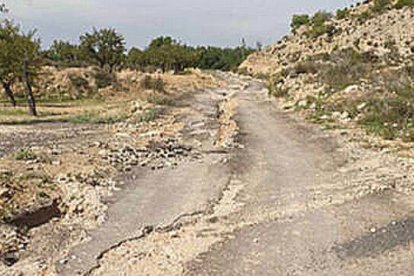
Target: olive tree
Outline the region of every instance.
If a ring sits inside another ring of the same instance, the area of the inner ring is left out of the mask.
[[[10,21],[6,20],[0,23],[0,80],[7,96],[15,107],[16,103],[11,86],[15,80],[20,79],[24,86],[29,109],[29,114],[36,116],[37,114],[36,105],[32,89],[32,84],[40,68],[40,41],[34,38],[35,31],[32,31],[25,34],[21,32],[19,26],[15,25]]]
[[[49,59],[55,62],[57,62],[64,65],[74,65],[78,63],[80,59],[80,54],[79,47],[67,41],[58,40],[54,40],[52,44],[48,50],[47,49],[46,54],[45,56]]]
[[[41,66],[41,52],[40,41],[34,37],[35,35],[35,31],[32,31],[26,34],[21,34],[17,42],[17,46],[16,50],[20,57],[19,61],[20,73],[20,77],[23,84],[25,88],[25,95],[28,103],[29,111],[29,115],[37,116],[36,104],[35,99],[33,95],[32,85],[40,70]]]
[[[111,73],[117,65],[118,66],[122,63],[124,59],[125,47],[125,38],[114,29],[108,28],[99,30],[93,29],[92,33],[86,33],[80,37],[80,47],[90,59],[98,64],[100,68],[104,69],[108,68]]]
[[[15,50],[17,45],[17,41],[19,34],[19,28],[15,26],[9,21],[5,21],[0,23],[0,81],[6,95],[9,99],[12,105],[16,107],[16,103],[12,89],[13,82],[17,79],[18,75],[17,69],[19,65],[19,58],[18,54]]]

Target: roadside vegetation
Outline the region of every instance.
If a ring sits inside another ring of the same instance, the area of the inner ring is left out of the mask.
[[[414,50],[412,38],[402,39],[389,34],[380,38],[369,36],[369,31],[362,32],[360,36],[353,37],[351,32],[366,28],[372,22],[362,25],[366,21],[377,16],[386,17],[385,13],[402,14],[398,9],[414,7],[414,0],[373,0],[358,4],[359,8],[352,7],[338,10],[335,15],[324,11],[319,11],[313,15],[302,14],[293,16],[291,24],[294,39],[284,39],[276,45],[273,55],[279,59],[279,68],[272,74],[266,76],[270,96],[286,99],[285,107],[304,111],[308,118],[329,128],[358,126],[370,134],[389,140],[395,140],[414,143],[414,65],[413,58]],[[378,27],[374,34],[380,37],[382,30]],[[294,46],[289,51],[289,42]],[[388,17],[391,25],[395,23]],[[296,50],[301,47],[302,51]]]
[[[409,142],[414,142],[414,65],[393,66],[393,59],[395,55],[384,60],[379,60],[371,53],[360,53],[351,48],[336,51],[330,54],[315,57],[305,62],[300,62],[278,74],[271,77],[268,85],[271,95],[278,97],[289,97],[289,89],[284,83],[297,79],[302,75],[307,77],[309,82],[316,82],[324,89],[318,95],[308,96],[303,100],[296,103],[297,108],[311,111],[309,118],[316,122],[335,122],[335,118],[347,122],[352,121],[361,126],[368,132],[390,140],[400,139]]]
[[[330,13],[322,10],[317,12],[313,15],[303,14],[296,14],[292,16],[291,27],[292,32],[294,33],[301,27],[305,27],[308,29],[305,33],[308,37],[315,39],[325,34],[332,37],[335,33],[343,31],[334,27],[330,20],[333,19],[340,20],[348,18],[363,23],[370,18],[391,9],[401,9],[405,7],[414,7],[414,0],[399,0],[395,1],[391,0],[373,0],[369,9],[359,13],[352,13],[350,8],[338,9],[335,14]],[[361,5],[360,1],[356,5],[357,6]]]
[[[28,110],[30,116],[46,115],[38,110],[38,104],[67,102],[82,99],[94,99],[100,96],[99,90],[118,86],[116,74],[124,70],[132,70],[149,73],[165,73],[170,72],[182,75],[188,74],[190,68],[196,68],[208,70],[237,70],[238,66],[255,50],[247,46],[243,39],[240,46],[234,48],[204,47],[195,47],[189,46],[171,37],[160,37],[153,39],[145,49],[141,49],[134,47],[128,50],[124,36],[113,28],[93,29],[89,32],[80,35],[78,44],[56,39],[48,49],[42,49],[41,42],[36,35],[36,31],[23,32],[21,27],[12,21],[4,19],[0,21],[0,77],[1,87],[7,100],[11,106],[16,107],[15,111],[8,110],[2,112],[18,114],[22,112],[20,106],[24,104],[22,100],[24,97]],[[49,68],[55,68],[62,70],[73,68],[84,69],[94,67],[92,74],[80,75],[76,73],[69,75],[70,87],[63,88],[52,84],[42,84],[49,75],[54,73]],[[148,77],[142,83],[143,89],[149,89],[159,92],[164,92],[164,82],[159,78]],[[153,97],[152,101],[164,104],[172,104],[165,98]],[[6,5],[0,4],[0,14],[7,13]],[[89,121],[84,116],[75,121]],[[48,91],[38,91],[44,88]]]

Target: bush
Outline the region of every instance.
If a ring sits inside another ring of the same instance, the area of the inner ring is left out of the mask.
[[[341,10],[337,10],[336,14],[336,18],[340,20],[343,19],[348,18],[350,14],[350,10],[346,9],[341,9],[343,10],[339,9]]]
[[[345,88],[350,85],[357,83],[360,79],[366,77],[371,71],[371,64],[365,60],[363,55],[360,54],[353,49],[349,48],[333,53],[331,56],[332,63],[326,65],[321,69],[321,73],[319,74],[319,78],[321,82],[326,84],[335,90],[340,90]]]
[[[413,89],[406,87],[407,91],[402,93],[395,97],[389,98],[379,98],[370,100],[369,105],[369,111],[360,122],[370,132],[382,136],[383,138],[392,140],[398,137],[408,137],[412,134],[413,127],[414,109],[413,100],[411,94]]]
[[[91,91],[91,87],[89,86],[89,82],[84,78],[82,76],[78,76],[73,74],[74,75],[69,75],[69,79],[71,83],[76,90],[76,95],[77,99],[78,97],[87,96]]]
[[[365,11],[357,15],[357,20],[361,23],[363,23],[372,17],[370,16],[372,15],[370,11]]]
[[[332,18],[332,14],[328,12],[324,11],[319,11],[312,17],[311,21],[313,25],[319,25],[319,26],[324,24],[324,23]]]
[[[326,33],[327,33],[328,28],[327,27],[325,24],[320,24],[322,25],[313,25],[312,29],[308,32],[308,36],[312,38],[316,38]]]
[[[152,95],[148,97],[148,102],[152,103],[153,104],[167,106],[174,106],[175,104],[174,98],[173,100],[172,98],[165,96],[156,95]]]
[[[291,24],[291,28],[295,30],[296,29],[304,25],[308,25],[310,23],[310,19],[308,14],[307,16],[306,14],[304,15],[293,15]]]
[[[285,97],[287,96],[289,91],[286,89],[280,87],[279,85],[283,83],[283,78],[280,76],[275,76],[270,78],[269,78],[267,82],[267,85],[269,96],[280,97]]]
[[[298,74],[296,75],[305,74],[314,74],[318,73],[318,66],[315,62],[311,61],[307,61],[305,62],[301,62],[297,64],[296,65],[291,73]]]
[[[105,88],[114,84],[116,79],[114,75],[104,70],[98,70],[94,75],[94,76],[96,83],[96,87],[99,89]]]
[[[38,157],[37,156],[32,150],[28,149],[21,149],[15,153],[15,160],[24,161],[34,160]]]
[[[371,9],[374,12],[382,12],[391,6],[392,2],[391,0],[374,0],[374,4]]]
[[[331,33],[334,29],[334,27],[326,24],[326,21],[330,20],[332,18],[332,14],[324,11],[319,11],[312,17],[311,21],[312,25],[312,29],[307,33],[308,36],[312,38],[316,38],[324,34]]]
[[[414,7],[414,0],[398,0],[396,4],[395,3],[395,8],[400,9],[404,7]]]
[[[80,76],[74,75],[69,75],[69,78],[71,82],[74,87],[80,89],[84,89],[89,87],[89,85],[88,81],[84,78]]]
[[[162,78],[158,77],[154,79],[154,78],[148,75],[146,76],[145,76],[141,83],[141,87],[148,90],[153,90],[159,92],[165,92],[165,84]]]
[[[160,115],[158,110],[156,109],[150,109],[146,111],[139,117],[139,122],[143,122],[147,123],[153,121],[154,121],[159,118]]]

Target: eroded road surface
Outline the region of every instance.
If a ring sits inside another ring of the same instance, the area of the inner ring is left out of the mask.
[[[317,126],[307,124],[280,110],[269,98],[262,82],[231,76],[225,76],[232,79],[233,85],[228,88],[196,94],[191,100],[205,117],[183,119],[188,126],[203,124],[206,137],[203,141],[203,157],[180,165],[175,169],[152,172],[136,172],[131,175],[124,191],[119,193],[109,206],[108,221],[91,235],[91,241],[80,246],[71,253],[68,261],[59,266],[60,275],[70,275],[86,273],[90,275],[412,275],[414,270],[414,198],[412,194],[399,191],[400,181],[392,167],[394,163],[381,155],[351,144],[343,145],[343,140]],[[223,99],[236,107],[234,117],[239,129],[234,143],[226,148],[213,146],[218,127],[214,125],[214,110],[216,101],[211,99]],[[363,166],[376,160],[376,166]]]

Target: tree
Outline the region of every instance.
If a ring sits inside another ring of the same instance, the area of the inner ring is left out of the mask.
[[[323,25],[326,21],[330,20],[333,16],[331,13],[321,10],[323,11],[317,11],[319,12],[315,13],[311,20],[311,22],[314,26],[318,26]]]
[[[9,99],[12,105],[16,107],[16,103],[12,89],[12,85],[18,76],[17,70],[19,62],[19,58],[18,54],[15,50],[17,46],[17,41],[19,34],[19,28],[15,26],[9,21],[5,21],[0,24],[0,81],[6,95]]]
[[[36,116],[37,114],[36,105],[32,89],[32,83],[36,77],[37,73],[40,68],[40,41],[34,38],[35,31],[28,32],[27,34],[21,33],[19,26],[15,25],[10,21],[5,20],[0,25],[0,80],[7,96],[8,96],[12,104],[16,104],[11,86],[16,79],[21,79],[25,88],[25,94],[28,102],[29,110],[29,114]]]
[[[86,33],[80,37],[81,44],[80,45],[81,48],[91,60],[97,63],[101,69],[109,68],[109,72],[113,72],[114,68],[122,63],[124,59],[125,46],[125,42],[124,38],[121,34],[117,33],[115,29],[108,28],[100,30],[94,29],[92,33]]]
[[[310,20],[309,15],[305,14],[303,15],[293,15],[291,24],[291,28],[294,30],[295,30],[302,26],[302,25],[306,25],[310,23]]]
[[[161,36],[152,40],[145,52],[145,59],[147,64],[160,68],[163,72],[171,70],[174,70],[175,73],[182,71],[186,68],[195,66],[197,64],[198,56],[198,52],[193,48],[186,45],[181,44],[176,40],[170,37],[165,37]]]
[[[166,37],[162,36],[152,40],[144,51],[133,47],[128,53],[127,60],[127,64],[130,68],[137,69],[158,68],[164,72],[172,70],[176,73],[183,71],[187,68],[196,67],[202,69],[225,70],[234,70],[255,50],[247,46],[243,38],[242,45],[236,48],[202,47],[195,48],[181,43],[171,37]]]
[[[40,40],[34,38],[36,31],[31,31],[26,34],[22,34],[18,37],[16,51],[20,57],[19,61],[20,73],[20,77],[25,89],[25,95],[28,103],[29,111],[29,115],[37,116],[36,104],[32,89],[32,85],[39,72],[41,64],[40,44]]]
[[[127,56],[127,64],[130,68],[137,69],[143,69],[143,68],[145,65],[145,55],[143,51],[137,48],[134,47],[130,49]]]
[[[57,62],[65,64],[63,65],[68,65],[70,66],[75,64],[79,62],[80,60],[80,51],[78,46],[70,43],[70,42],[59,40],[55,40],[50,47],[46,52],[46,57],[51,60]]]

